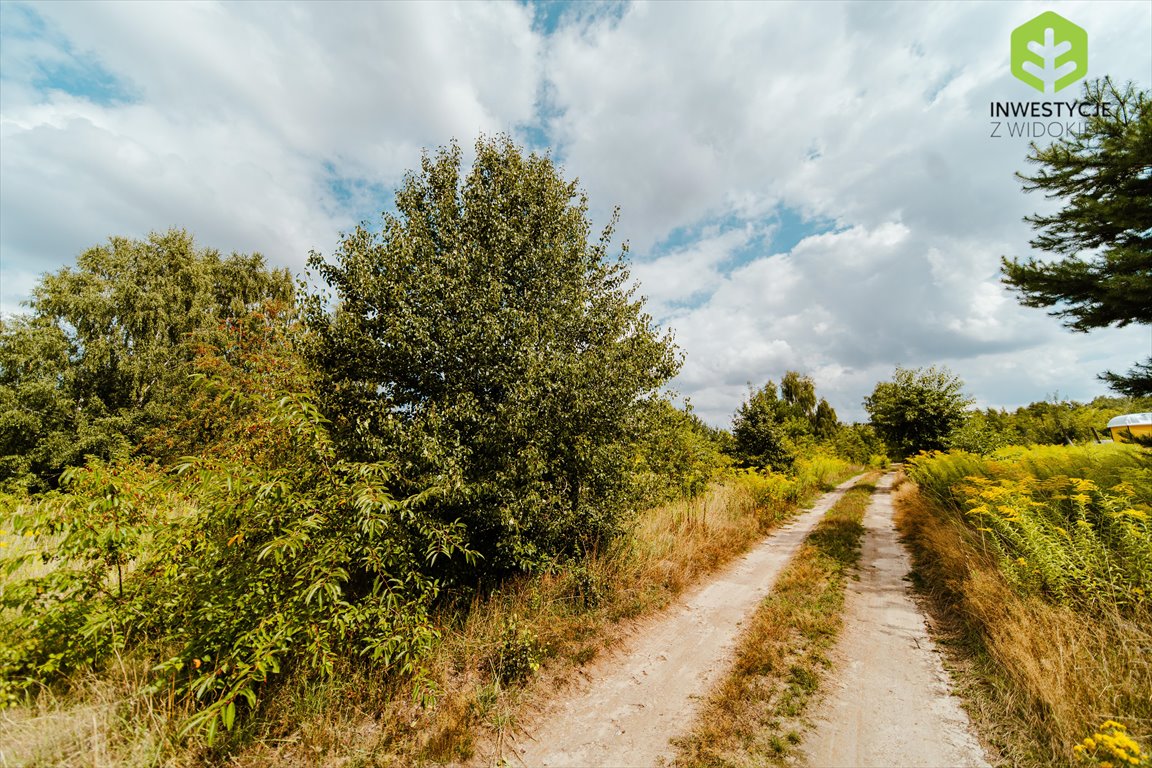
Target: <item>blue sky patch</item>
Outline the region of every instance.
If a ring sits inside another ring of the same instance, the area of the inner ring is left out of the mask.
[[[796,209],[780,204],[772,215],[753,222],[735,214],[709,218],[689,226],[677,228],[655,246],[641,261],[648,261],[669,253],[689,248],[698,241],[751,225],[755,226],[760,230],[772,230],[754,235],[747,244],[736,250],[726,264],[726,272],[749,263],[759,258],[781,253],[788,253],[805,238],[834,231],[836,227],[832,220],[806,218]]]
[[[129,103],[138,100],[128,81],[118,78],[103,67],[97,60],[71,56],[64,61],[38,64],[38,74],[31,83],[38,91],[60,91],[102,106],[110,106]]]
[[[4,55],[4,69],[10,76],[13,72],[40,93],[61,92],[103,106],[109,106],[137,101],[138,96],[130,81],[109,71],[94,54],[75,50],[70,42],[58,29],[52,28],[34,8],[26,4],[0,3],[0,47],[7,49],[14,47],[24,55],[31,51],[31,57],[23,61],[11,61]]]
[[[362,178],[340,175],[332,162],[326,162],[323,167],[327,177],[325,184],[330,200],[336,204],[334,213],[344,215],[351,219],[353,225],[367,222],[370,228],[378,227],[382,212],[396,213],[395,190],[381,183]]]
[[[566,0],[529,0],[525,3],[533,12],[533,29],[547,35],[551,35],[559,28],[564,17],[569,14],[574,4]]]
[[[627,11],[630,3],[617,0],[523,0],[523,4],[533,10],[533,29],[547,36],[572,23],[586,24],[606,17],[612,24],[619,22]]]
[[[788,253],[803,240],[809,237],[836,231],[835,222],[829,219],[819,218],[806,218],[796,209],[782,205],[777,208],[776,217],[778,226],[773,235],[771,253]]]

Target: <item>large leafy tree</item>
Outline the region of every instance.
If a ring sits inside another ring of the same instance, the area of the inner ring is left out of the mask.
[[[438,515],[467,525],[470,546],[484,556],[488,573],[531,568],[613,531],[628,499],[629,429],[637,404],[674,374],[679,363],[670,337],[661,335],[627,286],[626,245],[615,257],[608,252],[616,217],[596,238],[583,196],[546,156],[525,153],[506,137],[478,140],[473,168],[462,178],[461,151],[455,144],[424,156],[419,172],[408,173],[396,196],[396,215],[386,214],[379,233],[362,225],[343,237],[330,264],[314,253],[311,263],[336,294],[331,310],[316,296],[306,314],[315,333],[314,358],[324,378],[325,406],[346,451],[359,458],[390,461],[407,484],[400,493],[436,486]]]
[[[871,424],[887,445],[891,456],[902,459],[924,450],[938,450],[946,448],[951,434],[964,423],[966,407],[973,401],[963,393],[963,382],[946,368],[910,369],[897,367],[891,381],[879,382],[863,403],[870,416]]]
[[[1069,135],[1042,149],[1034,143],[1028,161],[1040,167],[1034,175],[1018,174],[1027,192],[1042,191],[1046,197],[1063,201],[1063,208],[1052,214],[1025,217],[1038,233],[1031,243],[1034,248],[1063,257],[1056,261],[1003,259],[1004,282],[1017,291],[1024,306],[1049,308],[1072,330],[1082,332],[1113,325],[1152,324],[1152,102],[1148,93],[1136,90],[1131,84],[1121,90],[1108,78],[1085,84],[1085,101],[1109,105],[1109,114],[1088,118],[1083,133]],[[1152,395],[1152,357],[1124,376],[1108,372],[1101,376],[1116,390],[1130,396]]]
[[[746,467],[761,467],[781,471],[788,470],[793,466],[795,459],[784,430],[784,423],[789,417],[789,403],[780,397],[775,382],[770,380],[761,388],[750,391],[748,396],[738,409],[733,420],[734,455],[738,463]]]
[[[35,491],[55,485],[62,468],[82,463],[89,454],[107,459],[137,451],[146,435],[182,411],[181,403],[189,396],[186,384],[191,369],[194,338],[214,331],[220,324],[267,300],[292,301],[295,286],[288,272],[268,270],[261,256],[234,254],[226,259],[213,249],[198,248],[189,232],[173,230],[141,240],[116,237],[79,255],[76,265],[45,276],[33,291],[29,313],[0,323],[0,481],[17,482]]]

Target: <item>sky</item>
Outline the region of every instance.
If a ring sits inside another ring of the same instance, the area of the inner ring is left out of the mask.
[[[1055,11],[1088,32],[1087,79],[1104,76],[1152,89],[1152,2],[488,3],[176,3],[27,3],[0,1],[0,314],[19,313],[37,281],[112,236],[138,237],[178,226],[222,253],[260,251],[270,263],[301,273],[310,252],[332,255],[342,234],[364,220],[376,228],[406,170],[418,168],[421,153],[457,141],[466,153],[479,136],[507,133],[525,148],[548,154],[586,193],[597,230],[619,205],[618,240],[628,240],[635,287],[658,324],[674,331],[685,365],[670,386],[713,425],[725,426],[748,391],[793,370],[807,373],[844,421],[866,421],[862,400],[897,367],[945,366],[960,377],[979,407],[1011,408],[1055,397],[1085,401],[1108,392],[1097,372],[1126,369],[1152,352],[1152,329],[1142,325],[1075,335],[1041,309],[1023,308],[1000,282],[1000,257],[1033,257],[1026,215],[1054,210],[1059,202],[1023,192],[1013,173],[1027,169],[1028,140],[990,119],[991,102],[1073,101],[1081,84],[1047,96],[1011,74],[1011,31],[1045,11]]]

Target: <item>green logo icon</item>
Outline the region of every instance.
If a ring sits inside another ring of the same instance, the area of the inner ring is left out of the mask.
[[[1057,14],[1049,11],[1041,14],[1015,29],[1011,35],[1011,70],[1015,77],[1045,94],[1055,93],[1084,77],[1087,73],[1088,57],[1087,32],[1079,26]]]

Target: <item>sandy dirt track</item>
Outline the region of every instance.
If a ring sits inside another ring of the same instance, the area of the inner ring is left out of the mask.
[[[802,747],[812,768],[888,766],[938,766],[950,768],[988,766],[983,751],[971,733],[968,718],[951,691],[938,651],[927,633],[924,616],[912,599],[905,579],[911,568],[907,553],[897,537],[892,518],[891,473],[882,479],[864,517],[865,532],[859,581],[849,583],[845,608],[845,624],[833,658],[835,671],[826,686],[826,696],[812,713],[815,724]]]
[[[625,646],[583,670],[578,684],[564,692],[514,740],[506,756],[512,765],[555,766],[652,766],[671,755],[670,739],[689,728],[702,698],[729,668],[740,626],[772,588],[774,580],[821,517],[859,477],[855,477],[820,498],[817,503],[649,623],[645,624]]]

